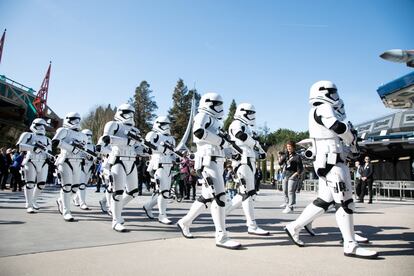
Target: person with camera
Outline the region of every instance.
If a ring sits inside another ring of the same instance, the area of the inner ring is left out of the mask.
[[[293,211],[293,205],[296,204],[296,190],[299,180],[299,178],[303,170],[303,165],[300,157],[295,151],[296,146],[293,141],[289,141],[286,145],[287,152],[280,152],[278,161],[280,166],[282,166],[284,176],[282,181],[282,185],[284,196],[285,202],[280,206],[286,208],[281,212],[285,213],[289,213]]]

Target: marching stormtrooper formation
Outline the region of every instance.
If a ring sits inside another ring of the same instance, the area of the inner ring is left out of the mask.
[[[58,210],[65,221],[74,221],[71,211],[71,202],[83,210],[89,210],[86,200],[86,185],[91,176],[93,164],[99,157],[102,165],[100,173],[105,189],[105,196],[99,201],[102,211],[112,217],[112,229],[118,232],[127,232],[122,214],[123,208],[138,195],[137,156],[150,157],[147,169],[155,186],[153,196],[142,207],[149,219],[155,219],[153,208],[158,205],[158,222],[165,224],[172,224],[167,214],[167,204],[170,194],[173,165],[183,156],[175,149],[176,141],[171,135],[171,121],[165,116],[158,116],[153,124],[152,130],[143,137],[135,125],[134,118],[135,108],[129,104],[121,104],[117,109],[113,121],[106,123],[103,134],[95,146],[92,141],[92,132],[87,129],[81,130],[80,124],[81,120],[79,113],[71,112],[65,116],[62,127],[58,129],[52,140],[45,136],[47,124],[44,119],[35,119],[30,127],[31,132],[23,132],[17,143],[21,151],[27,152],[22,169],[25,183],[26,213],[35,213],[39,208],[35,201],[44,187],[50,162],[55,164],[58,178],[61,188],[57,202]],[[255,108],[251,103],[242,103],[238,105],[227,134],[222,128],[223,110],[223,101],[221,95],[214,93],[206,93],[201,97],[197,114],[194,118],[192,128],[193,140],[197,147],[194,157],[194,167],[201,185],[201,195],[193,203],[187,214],[176,223],[184,238],[194,238],[190,230],[194,220],[205,210],[209,208],[215,229],[215,246],[231,249],[241,248],[241,244],[230,238],[225,221],[228,214],[241,206],[246,220],[247,234],[267,236],[271,233],[259,227],[255,220],[254,201],[256,196],[255,183],[256,162],[267,155],[259,143],[255,128],[256,113]],[[342,234],[344,254],[351,257],[375,258],[377,253],[359,246],[359,243],[369,240],[354,233],[353,217],[354,205],[352,198],[352,188],[349,170],[345,163],[348,157],[359,154],[355,132],[351,123],[345,121],[346,117],[344,105],[338,94],[336,86],[331,81],[321,81],[314,84],[310,90],[309,133],[310,137],[307,157],[313,159],[313,164],[319,179],[319,191],[318,198],[308,205],[297,219],[287,224],[285,230],[290,239],[298,246],[305,246],[298,236],[303,227],[313,236],[312,222],[326,211],[333,203],[336,209],[336,220]],[[224,166],[230,159],[239,187],[239,193],[230,201],[226,200],[225,186],[223,176]],[[52,153],[59,149],[56,159]]]

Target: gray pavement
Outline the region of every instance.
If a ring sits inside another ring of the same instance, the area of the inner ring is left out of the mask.
[[[311,238],[304,231],[303,238],[307,245],[304,249],[297,247],[290,242],[283,230],[284,225],[298,216],[305,206],[315,197],[315,193],[303,192],[298,195],[298,205],[293,214],[282,214],[282,208],[278,207],[282,202],[282,192],[263,188],[256,200],[256,212],[257,222],[272,234],[268,238],[247,235],[241,208],[235,211],[227,218],[228,229],[232,238],[241,242],[244,246],[242,250],[228,250],[215,247],[214,238],[214,228],[208,210],[196,220],[192,229],[195,239],[184,239],[175,225],[165,225],[147,219],[142,209],[143,203],[150,198],[148,193],[131,202],[124,211],[128,233],[117,233],[111,229],[110,217],[101,213],[98,202],[104,193],[94,193],[94,189],[88,189],[88,203],[92,210],[82,211],[76,207],[71,208],[77,222],[68,223],[58,214],[55,201],[59,190],[49,187],[40,200],[41,210],[36,214],[26,214],[23,193],[0,192],[0,275],[133,275],[137,274],[150,275],[223,275],[283,275],[414,275],[414,202],[378,201],[371,205],[365,204],[357,204],[357,213],[355,217],[356,230],[369,237],[372,242],[367,246],[380,252],[380,260],[364,260],[344,257],[339,242],[341,237],[332,212],[325,214],[314,223],[315,230],[319,235]],[[191,205],[191,200],[180,203],[172,202],[169,206],[169,214],[174,223],[185,214]]]

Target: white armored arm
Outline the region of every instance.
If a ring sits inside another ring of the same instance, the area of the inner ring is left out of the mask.
[[[116,136],[116,134],[119,130],[120,127],[117,122],[113,121],[111,121],[105,124],[104,133],[102,138],[105,143],[109,143],[112,145],[128,145],[128,138],[124,137]]]
[[[32,151],[34,150],[34,146],[29,144],[29,143],[32,138],[33,134],[32,134],[28,132],[25,132],[21,134],[17,143],[15,144],[20,147],[19,148],[20,151]]]
[[[213,132],[209,130],[209,127],[213,122],[211,118],[205,114],[201,113],[199,113],[195,116],[194,120],[193,131],[193,135],[197,138],[201,140],[203,140],[213,145],[224,147],[225,141],[225,140],[218,135],[218,133]]]
[[[75,149],[75,147],[64,141],[64,139],[68,134],[68,130],[64,128],[59,128],[56,133],[54,137],[52,138],[52,142],[53,146],[58,147],[69,152],[73,152]]]

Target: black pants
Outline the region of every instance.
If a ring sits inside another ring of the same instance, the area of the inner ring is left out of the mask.
[[[187,192],[186,197],[188,200],[190,196],[190,192],[192,188],[192,200],[195,200],[196,194],[196,182],[198,181],[196,181],[190,180],[192,181],[187,181],[186,184]]]
[[[361,194],[361,180],[360,178],[356,178],[355,181],[355,195],[359,198]]]
[[[5,170],[3,170],[3,172],[1,174],[2,177],[0,179],[0,183],[1,189],[6,189],[6,183],[8,179],[9,173],[7,169]]]
[[[22,177],[21,179],[20,169],[18,168],[11,167],[10,170],[12,177],[11,181],[10,186],[12,189],[12,191],[17,191],[17,187],[21,192],[23,186]]]
[[[362,201],[364,200],[365,192],[366,188],[368,188],[369,200],[369,202],[372,202],[373,193],[372,189],[373,185],[373,179],[366,179],[365,181],[363,180],[360,182],[362,183],[361,187],[360,200]]]

